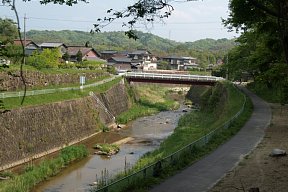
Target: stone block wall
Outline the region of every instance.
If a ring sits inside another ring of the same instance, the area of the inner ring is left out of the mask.
[[[25,72],[24,70],[24,76],[27,83],[27,87],[30,88],[37,87],[41,86],[41,87],[45,86],[54,85],[62,85],[74,83],[79,83],[79,79],[81,74],[83,73],[75,74],[47,74],[37,71],[33,72],[31,71]],[[0,72],[0,91],[14,91],[25,88],[24,87],[20,77],[20,72]],[[85,73],[86,79],[89,80],[108,75],[108,73],[98,73],[94,73],[90,72],[92,73]]]
[[[55,103],[32,107],[25,107],[7,112],[0,115],[0,169],[7,165],[48,151],[52,149],[55,149],[79,139],[87,137],[99,131],[100,121],[106,124],[111,122],[111,118],[109,118],[103,108],[98,107],[95,98],[88,96],[85,98]],[[126,85],[120,83],[98,97],[100,97],[115,116],[128,109],[129,105],[129,101],[125,86]]]

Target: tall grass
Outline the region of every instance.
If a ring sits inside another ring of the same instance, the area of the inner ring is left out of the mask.
[[[33,187],[37,184],[43,181],[52,176],[56,175],[62,169],[73,161],[81,159],[88,156],[88,152],[87,148],[83,145],[77,146],[72,146],[62,149],[58,157],[50,160],[45,160],[41,162],[38,166],[31,165],[26,168],[24,173],[16,176],[9,180],[0,182],[0,192],[27,192]]]

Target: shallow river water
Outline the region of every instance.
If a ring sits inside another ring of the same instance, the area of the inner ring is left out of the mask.
[[[130,167],[144,154],[158,147],[163,140],[171,134],[177,125],[180,116],[184,114],[183,110],[184,106],[181,106],[179,110],[161,112],[156,115],[140,118],[130,123],[127,127],[122,129],[116,133],[112,133],[119,136],[119,138],[132,137],[133,140],[120,146],[120,151],[118,154],[114,155],[109,158],[97,155],[92,155],[85,159],[70,166],[58,175],[49,179],[36,187],[32,192],[79,192],[88,191],[92,187],[89,185],[101,177],[101,172],[106,171],[111,176],[125,170],[125,166]]]

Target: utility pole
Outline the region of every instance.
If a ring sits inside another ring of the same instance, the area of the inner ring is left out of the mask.
[[[23,62],[25,66],[26,58],[26,50],[25,52],[26,48],[26,21],[27,17],[26,16],[26,12],[24,15],[24,58]]]

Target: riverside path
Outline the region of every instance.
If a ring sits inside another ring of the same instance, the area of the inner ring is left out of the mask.
[[[235,167],[244,156],[253,150],[262,139],[264,135],[264,131],[267,126],[269,126],[271,117],[271,111],[268,104],[257,96],[249,91],[245,88],[240,87],[251,99],[254,106],[254,110],[251,117],[240,131],[230,140],[218,148],[213,152],[189,167],[185,169],[156,186],[155,186],[149,191],[154,192],[201,192],[208,191],[212,187],[229,171]]]

